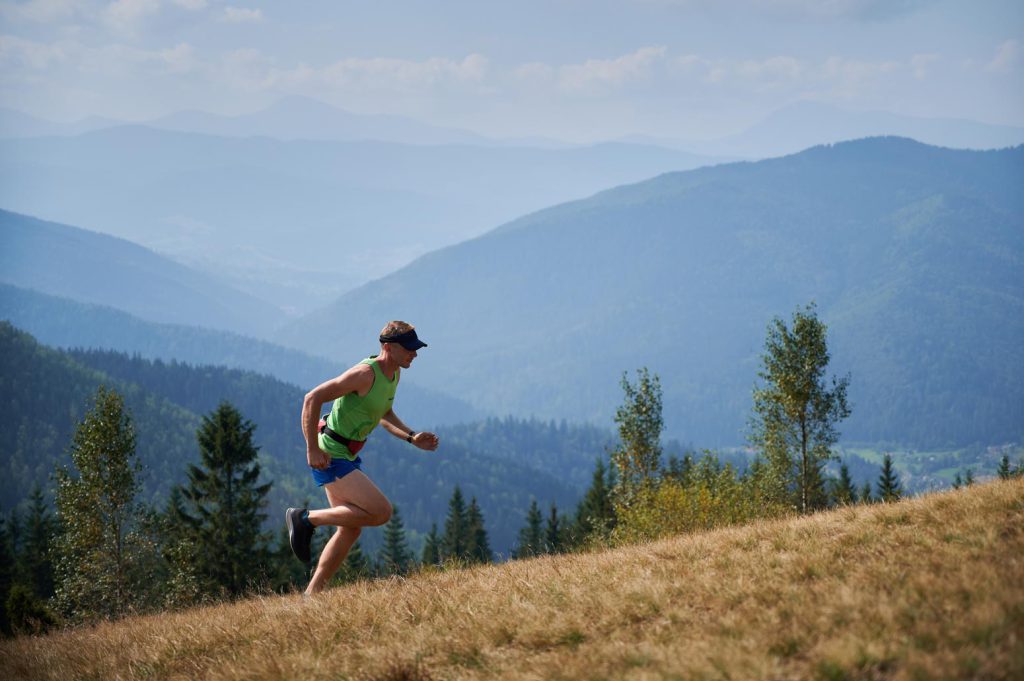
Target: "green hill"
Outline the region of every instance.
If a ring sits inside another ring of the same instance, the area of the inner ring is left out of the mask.
[[[929,447],[1021,441],[1024,437],[1024,198],[1024,147],[986,152],[943,150],[900,138],[875,138],[815,148],[783,158],[672,173],[529,215],[471,241],[432,253],[391,275],[348,294],[278,334],[281,341],[318,353],[347,342],[381,308],[417,323],[431,346],[431,362],[420,369],[424,380],[493,412],[609,423],[620,395],[618,382],[622,372],[646,365],[663,379],[667,434],[704,447],[742,443],[767,322],[813,300],[828,327],[835,374],[851,372],[852,417],[841,426],[845,439]]]

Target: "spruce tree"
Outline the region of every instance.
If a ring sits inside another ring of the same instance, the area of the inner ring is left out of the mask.
[[[951,485],[954,490],[960,489],[963,485],[963,481],[959,470],[955,475]]]
[[[563,550],[563,534],[562,525],[559,518],[556,504],[553,501],[547,520],[544,545],[545,553],[561,553]]]
[[[826,462],[832,458],[831,448],[840,438],[835,425],[850,414],[846,398],[849,377],[832,378],[830,388],[825,376],[830,357],[827,347],[825,325],[818,320],[814,303],[794,313],[790,327],[778,316],[769,325],[762,362],[763,368],[758,375],[766,383],[754,391],[754,413],[751,423],[750,442],[763,451],[779,484],[777,495],[788,496],[791,504],[805,514],[827,504],[822,470]]]
[[[6,636],[11,634],[12,630],[6,614],[6,604],[12,587],[15,567],[14,562],[14,548],[11,543],[11,536],[9,531],[7,518],[0,516],[0,635]]]
[[[533,499],[527,514],[525,526],[520,530],[516,549],[512,552],[514,558],[525,558],[543,554],[543,532],[542,528],[543,518],[536,500]]]
[[[1009,458],[1006,454],[1002,456],[997,472],[1000,479],[1007,480],[1011,478],[1012,474],[1009,462]]]
[[[54,566],[56,601],[65,614],[79,620],[119,616],[150,602],[153,580],[145,573],[150,547],[135,530],[141,510],[134,500],[139,489],[140,464],[136,461],[134,428],[120,395],[101,386],[96,394],[94,407],[86,415],[75,431],[70,452],[73,467],[57,470],[57,518],[62,531],[56,546]]]
[[[468,526],[467,511],[463,495],[458,485],[456,485],[449,503],[449,508],[444,530],[440,545],[440,556],[442,561],[463,559],[467,558],[468,546]]]
[[[258,450],[253,441],[254,425],[248,421],[229,403],[225,402],[204,419],[197,433],[201,465],[189,465],[187,486],[182,489],[183,507],[179,509],[181,526],[189,528],[187,537],[192,547],[191,559],[203,593],[208,596],[239,596],[261,585],[269,576],[269,537],[261,529],[265,516],[266,496],[272,484],[259,484],[260,467],[257,462]]]
[[[466,545],[467,543],[466,557],[471,563],[492,563],[493,557],[489,542],[482,513],[474,496],[467,511]]]
[[[442,560],[440,550],[440,539],[438,535],[436,523],[432,523],[431,529],[425,539],[421,560],[422,565],[427,566],[436,566],[441,564]]]
[[[29,497],[30,504],[25,524],[23,545],[20,552],[18,563],[21,569],[21,581],[28,586],[36,598],[45,600],[54,596],[53,568],[51,550],[56,529],[54,520],[48,511],[41,488],[37,485]]]
[[[899,500],[903,495],[903,491],[890,454],[884,454],[882,470],[878,482],[878,495],[880,500],[884,502],[891,502]]]
[[[972,469],[968,468],[966,471],[964,479],[964,484],[968,487],[973,485],[975,481]]]
[[[859,494],[859,499],[860,503],[868,504],[873,502],[872,489],[871,482],[866,479]]]
[[[606,469],[602,460],[598,459],[596,463],[590,486],[577,507],[571,533],[571,544],[576,545],[582,544],[591,537],[607,537],[615,525],[615,514],[610,492],[613,486],[607,476],[613,471]]]
[[[839,478],[834,481],[833,490],[833,498],[836,504],[841,505],[849,505],[857,502],[857,492],[849,472],[848,467],[844,461],[840,466],[840,471]]]
[[[378,559],[379,570],[382,575],[403,575],[408,573],[412,565],[413,557],[409,549],[405,531],[398,506],[394,506],[392,515],[384,530],[384,543],[380,551]]]

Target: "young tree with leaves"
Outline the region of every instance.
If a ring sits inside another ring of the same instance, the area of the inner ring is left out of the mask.
[[[268,535],[262,531],[267,496],[271,483],[259,484],[260,467],[257,461],[258,449],[253,440],[254,427],[230,403],[224,402],[204,419],[197,433],[201,465],[189,465],[188,484],[182,490],[182,506],[176,510],[182,527],[187,528],[187,538],[192,547],[190,559],[206,596],[240,596],[263,584],[269,576],[269,558]]]
[[[884,455],[882,468],[877,485],[879,499],[884,502],[891,502],[899,500],[903,495],[903,490],[897,473],[894,467],[892,456],[888,453]]]
[[[818,320],[814,303],[794,313],[790,326],[777,316],[769,325],[762,362],[764,367],[758,374],[765,384],[754,390],[754,413],[751,423],[750,443],[763,451],[779,482],[779,493],[788,495],[791,502],[799,511],[805,513],[825,506],[827,502],[822,471],[824,464],[832,457],[831,448],[838,440],[837,423],[851,414],[846,398],[849,376],[826,382],[825,373],[830,359],[826,339],[826,326]]]
[[[611,453],[611,459],[616,468],[618,476],[617,484],[613,495],[616,506],[627,507],[642,493],[649,490],[656,484],[662,453],[660,438],[664,427],[662,416],[662,392],[658,375],[651,375],[646,367],[638,370],[636,385],[630,382],[625,372],[620,383],[624,393],[624,401],[616,411],[615,422],[618,426],[620,445]]]
[[[135,500],[139,487],[140,466],[136,459],[134,430],[121,396],[114,391],[101,387],[96,394],[94,407],[85,416],[74,433],[70,454],[73,467],[57,470],[56,507],[62,532],[56,546],[54,566],[57,602],[61,610],[72,618],[82,620],[123,615],[151,601],[152,581],[144,572],[153,548],[134,530],[141,511]]]

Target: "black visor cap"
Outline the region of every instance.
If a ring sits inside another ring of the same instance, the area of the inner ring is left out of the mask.
[[[411,351],[415,351],[423,347],[427,347],[427,344],[419,339],[414,329],[401,334],[383,335],[378,338],[381,343],[397,343],[407,350]]]

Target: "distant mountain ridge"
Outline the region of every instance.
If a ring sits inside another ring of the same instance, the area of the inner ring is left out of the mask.
[[[0,209],[0,281],[85,302],[111,305],[152,321],[190,324],[258,335],[282,321],[284,315],[273,306],[218,282],[208,275],[191,269],[126,240],[66,225],[41,220]]]
[[[874,138],[815,148],[783,158],[672,173],[525,216],[479,238],[426,255],[402,270],[351,293],[278,334],[280,342],[309,344],[319,337],[342,343],[374,310],[391,309],[417,323],[431,344],[430,359],[419,367],[426,380],[499,413],[608,421],[621,397],[617,384],[623,372],[646,365],[662,377],[668,434],[701,447],[742,443],[767,322],[813,300],[829,327],[833,373],[852,372],[853,417],[840,427],[848,439],[939,446],[959,443],[1017,441],[1024,412],[1024,238],[1024,147],[990,152],[952,151],[898,138]]]
[[[369,329],[359,347],[337,348],[328,355],[337,359],[318,357],[226,331],[147,321],[112,307],[78,302],[0,283],[0,318],[31,334],[41,343],[62,348],[113,350],[152,360],[176,361],[193,365],[213,365],[250,371],[271,376],[302,389],[307,390],[338,374],[375,349],[374,329]],[[487,415],[462,401],[418,385],[413,374],[403,378],[401,415],[410,422],[435,426],[478,421]]]
[[[376,142],[300,141],[215,136],[125,125],[78,136],[0,140],[0,207],[119,236],[198,267],[230,285],[295,313],[317,308],[323,296],[332,297],[393,270],[425,252],[475,236],[507,220],[557,203],[667,171],[697,167],[714,161],[707,157],[642,145],[609,144],[567,149],[548,149],[459,145],[429,146]]]

